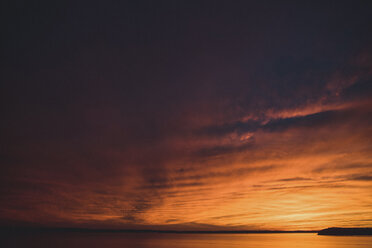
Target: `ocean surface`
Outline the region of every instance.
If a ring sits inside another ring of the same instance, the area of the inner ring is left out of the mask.
[[[29,234],[7,235],[1,237],[0,246],[4,248],[11,247],[33,247],[44,248],[48,247],[57,248],[61,247],[78,248],[86,247],[93,248],[99,247],[112,248],[193,248],[225,248],[230,247],[251,248],[367,248],[372,247],[372,236],[319,236],[315,233],[265,234],[177,234],[155,233],[55,233],[40,233],[36,234]]]

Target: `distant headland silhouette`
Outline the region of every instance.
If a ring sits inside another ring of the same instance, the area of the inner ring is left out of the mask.
[[[345,228],[334,227],[330,228],[324,229],[318,232],[318,235],[334,235],[341,236],[360,235],[372,235],[372,228]]]

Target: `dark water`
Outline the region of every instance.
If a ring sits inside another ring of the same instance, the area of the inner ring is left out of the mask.
[[[260,248],[333,248],[372,248],[372,236],[349,236],[345,237],[331,236],[319,236],[314,233],[298,234],[200,234],[160,234],[154,233],[150,234],[146,233],[139,234],[127,233],[101,233],[97,234],[77,233],[55,233],[51,234],[44,233],[42,234],[27,234],[7,236],[2,236],[1,247],[36,247],[43,248],[50,247],[54,248],[65,247],[77,248],[86,247],[127,248],[163,248],[167,247],[178,248],[225,248],[229,247]]]

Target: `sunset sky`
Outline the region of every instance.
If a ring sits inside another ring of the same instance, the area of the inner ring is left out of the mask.
[[[1,101],[0,144],[0,226],[28,226],[182,230],[239,230],[246,229],[315,230],[333,226],[344,227],[372,227],[372,1],[116,1],[56,2],[20,1],[0,4],[2,30],[0,96]]]

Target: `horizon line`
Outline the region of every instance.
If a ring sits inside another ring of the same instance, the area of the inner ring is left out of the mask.
[[[98,233],[102,232],[113,233],[166,233],[202,233],[211,234],[215,233],[222,234],[224,233],[229,234],[237,233],[235,234],[244,233],[316,233],[321,230],[266,230],[268,229],[260,230],[177,230],[163,229],[165,230],[157,229],[127,229],[105,228],[90,228],[68,227],[36,227],[14,226],[2,226],[0,229],[3,231],[18,232],[94,232]]]

